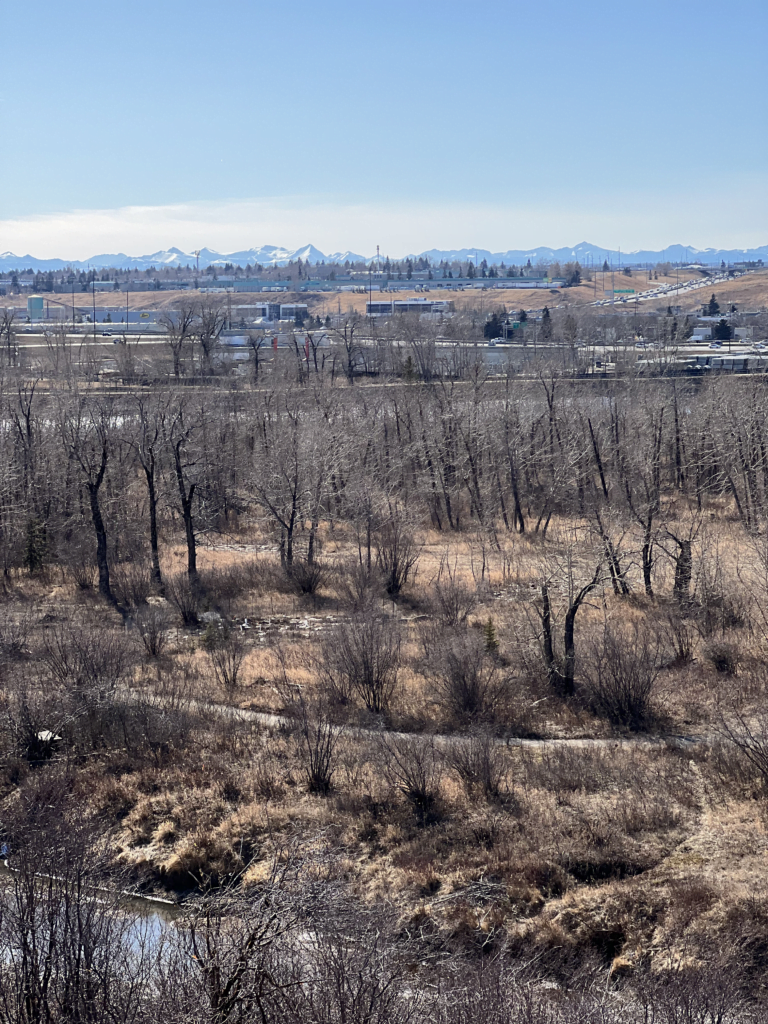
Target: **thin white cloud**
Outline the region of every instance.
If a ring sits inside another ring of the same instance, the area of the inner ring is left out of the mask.
[[[483,203],[351,203],[310,196],[186,203],[161,206],[134,206],[103,210],[80,210],[0,221],[0,250],[44,258],[85,259],[96,254],[120,252],[139,255],[175,246],[187,251],[206,246],[226,253],[268,243],[292,247],[312,243],[324,252],[351,250],[370,256],[380,244],[382,253],[397,256],[430,248],[484,247],[495,251],[544,245],[563,246],[586,240],[599,246],[627,251],[643,248],[659,249],[674,242],[700,247],[751,247],[768,243],[768,189],[757,183],[730,197],[728,204],[714,203],[707,192],[645,196],[608,195],[599,203],[574,197],[557,197],[550,203],[499,204]]]

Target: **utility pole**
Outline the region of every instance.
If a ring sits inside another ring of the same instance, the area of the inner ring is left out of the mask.
[[[96,318],[95,295],[95,271],[93,271],[94,276],[92,279],[92,306],[93,326],[94,342],[96,337]]]

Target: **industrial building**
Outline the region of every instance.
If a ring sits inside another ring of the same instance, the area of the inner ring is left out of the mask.
[[[423,298],[397,299],[389,301],[371,301],[366,304],[366,311],[368,316],[390,316],[394,314],[413,313],[448,313],[450,306],[449,302],[444,300],[434,300]]]

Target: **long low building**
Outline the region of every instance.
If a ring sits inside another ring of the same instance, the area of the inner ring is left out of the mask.
[[[450,308],[450,302],[443,300],[435,300],[423,298],[412,298],[408,299],[396,299],[388,301],[373,301],[366,303],[366,311],[368,316],[390,316],[395,314],[414,313],[448,313]]]

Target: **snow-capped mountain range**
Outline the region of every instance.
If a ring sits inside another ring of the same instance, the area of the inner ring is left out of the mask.
[[[225,254],[204,247],[198,253],[172,248],[141,256],[129,256],[123,253],[96,255],[87,260],[39,259],[30,255],[18,256],[10,252],[0,253],[0,271],[7,272],[31,269],[35,271],[54,271],[69,268],[77,270],[116,268],[142,270],[199,265],[201,270],[210,266],[239,265],[285,266],[300,259],[307,264],[357,262],[372,263],[376,258],[347,251],[325,254],[311,244],[295,249],[267,245]],[[768,245],[750,249],[704,249],[676,244],[661,250],[642,250],[622,252],[583,242],[575,246],[558,248],[540,247],[534,249],[493,252],[480,248],[445,250],[433,249],[394,258],[401,259],[424,257],[437,264],[442,260],[467,262],[487,260],[488,264],[515,264],[578,260],[583,265],[607,260],[615,265],[654,263],[665,261],[677,263],[699,262],[708,265],[746,261],[768,260]]]

